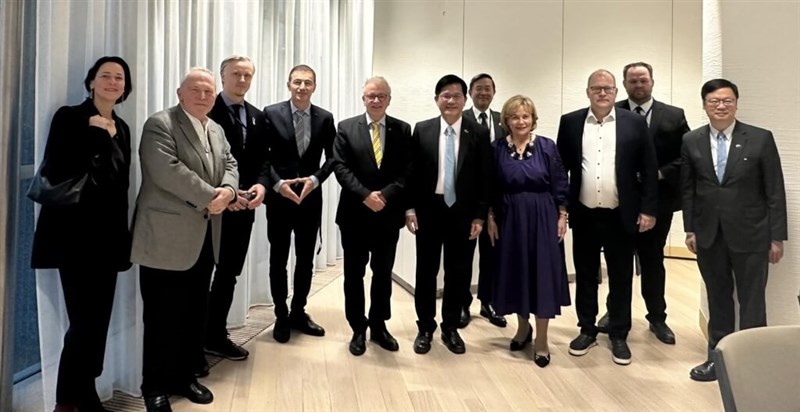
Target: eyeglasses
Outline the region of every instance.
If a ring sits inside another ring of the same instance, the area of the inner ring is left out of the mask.
[[[733,106],[736,102],[736,100],[734,99],[711,99],[706,101],[706,105],[714,108],[718,107],[720,103],[727,107]]]
[[[440,93],[439,98],[444,101],[454,100],[455,101],[459,101],[465,98],[464,94],[458,93],[454,93],[456,94],[441,94]]]
[[[373,101],[377,99],[380,103],[386,101],[389,96],[390,95],[384,94],[368,94],[370,95],[365,95],[363,96],[365,100],[369,102]]]
[[[605,94],[612,94],[616,91],[616,87],[612,86],[593,86],[589,87],[589,89],[592,94],[600,94],[601,92],[605,92]]]

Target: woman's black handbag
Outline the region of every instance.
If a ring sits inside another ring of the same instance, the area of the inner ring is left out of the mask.
[[[52,184],[49,178],[42,173],[46,166],[46,158],[41,164],[35,175],[27,192],[27,197],[36,202],[43,205],[56,206],[65,206],[78,204],[80,200],[81,194],[88,178],[88,172],[80,177],[72,178],[56,184]]]

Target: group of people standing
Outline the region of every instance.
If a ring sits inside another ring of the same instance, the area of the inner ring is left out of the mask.
[[[387,351],[400,350],[385,322],[391,318],[392,269],[402,226],[415,236],[417,334],[412,347],[417,355],[429,352],[437,326],[446,347],[456,355],[467,348],[458,331],[470,323],[472,259],[477,244],[480,252],[478,297],[481,315],[500,328],[507,326],[505,315],[516,314],[518,328],[508,347],[517,352],[533,342],[533,362],[542,368],[550,364],[547,325],[570,302],[563,243],[568,224],[572,229],[579,335],[569,344],[569,354],[582,357],[596,344],[598,332],[609,334],[613,362],[624,365],[632,361],[626,338],[630,329],[634,253],[639,256],[650,329],[661,342],[675,344],[675,335],[666,323],[664,248],[674,211],[683,207],[688,248],[695,253],[710,297],[709,349],[733,329],[733,275],[741,304],[742,328],[766,325],[764,291],[768,263],[780,260],[786,235],[786,204],[779,158],[771,132],[734,121],[739,90],[726,79],[711,80],[702,87],[702,100],[712,124],[690,132],[682,110],[652,99],[653,67],[640,61],[624,67],[623,83],[629,98],[616,102],[616,77],[604,69],[590,74],[586,90],[590,107],[562,115],[557,142],[534,133],[539,115],[531,98],[513,95],[498,112],[489,109],[497,89],[491,76],[482,72],[467,83],[456,75],[444,75],[435,86],[434,101],[441,115],[412,126],[386,114],[393,94],[386,78],[372,77],[363,85],[363,113],[335,124],[332,114],[310,102],[317,85],[314,69],[300,64],[288,73],[289,100],[259,110],[245,100],[256,68],[246,56],[231,56],[221,63],[222,91],[217,95],[214,75],[203,67],[190,69],[177,91],[179,104],[151,116],[145,123],[139,148],[142,181],[130,230],[127,219],[131,148],[129,127],[113,111],[133,91],[129,67],[120,57],[103,57],[88,71],[84,86],[91,96],[82,105],[61,107],[53,118],[42,173],[56,183],[88,175],[78,204],[41,206],[34,243],[32,267],[59,269],[70,324],[59,364],[56,410],[104,411],[93,384],[101,372],[117,272],[139,263],[144,325],[143,391],[147,411],[171,411],[169,396],[178,395],[200,404],[213,402],[212,392],[196,380],[209,374],[205,352],[235,360],[247,359],[248,351],[230,340],[226,325],[238,274],[242,272],[257,207],[266,204],[270,253],[270,283],[276,318],[272,337],[287,344],[293,331],[323,337],[326,331],[305,312],[322,212],[321,184],[334,172],[342,188],[336,217],[344,252],[345,316],[353,332],[348,348],[355,357],[367,351],[367,337]],[[601,250],[608,264],[607,314],[597,321]],[[288,303],[287,262],[293,233],[296,258],[292,300]],[[440,326],[436,321],[437,277],[443,257],[444,285]],[[714,364],[708,360],[690,373],[697,380],[714,380]],[[370,307],[367,312],[364,281],[367,265],[371,268]],[[469,95],[475,107],[464,110]]]

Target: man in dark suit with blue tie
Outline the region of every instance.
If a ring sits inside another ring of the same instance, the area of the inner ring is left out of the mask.
[[[618,109],[630,110],[644,117],[648,124],[648,132],[655,148],[658,165],[658,212],[654,229],[636,234],[634,246],[641,266],[641,293],[648,311],[646,317],[650,324],[649,328],[660,341],[667,344],[675,344],[675,335],[667,323],[665,292],[666,273],[664,265],[664,249],[675,211],[680,210],[680,150],[683,136],[689,129],[683,109],[654,100],[652,96],[653,85],[652,66],[642,61],[625,65],[623,72],[623,84],[629,97],[616,103]],[[608,317],[606,313],[598,322],[598,327],[603,333],[608,326]]]
[[[433,333],[437,326],[435,319],[437,277],[443,251],[444,255],[444,293],[442,305],[442,339],[449,350],[457,354],[465,353],[465,345],[457,330],[461,312],[471,279],[471,268],[476,240],[482,230],[487,214],[488,183],[490,179],[490,149],[488,131],[462,114],[466,98],[467,84],[456,75],[446,75],[439,80],[435,88],[435,101],[442,115],[417,123],[414,129],[411,146],[412,160],[408,180],[409,208],[406,212],[406,226],[416,237],[417,260],[416,269],[415,302],[419,331],[414,343],[414,352],[424,354],[430,350]]]
[[[324,336],[325,332],[323,328],[311,320],[305,310],[311,283],[315,245],[320,228],[322,209],[322,193],[318,188],[332,172],[334,162],[332,148],[336,132],[333,116],[330,112],[311,104],[311,98],[316,88],[316,74],[310,66],[297,65],[290,72],[287,86],[291,94],[290,100],[269,106],[264,109],[267,125],[267,136],[270,153],[270,184],[266,197],[267,206],[268,236],[270,244],[270,286],[275,308],[276,321],[273,331],[273,338],[282,344],[289,341],[291,328],[312,336]],[[288,294],[287,277],[287,264],[292,231],[295,237],[295,264],[291,313],[286,302]],[[325,162],[320,166],[323,151],[325,155]]]
[[[557,145],[570,181],[569,208],[569,221],[573,234],[573,258],[576,271],[576,293],[575,304],[581,333],[570,344],[569,353],[574,356],[584,356],[596,343],[597,328],[595,322],[598,312],[597,293],[598,289],[597,276],[600,266],[600,253],[602,248],[607,264],[609,285],[607,304],[610,336],[613,362],[622,365],[631,364],[631,353],[626,341],[631,325],[631,307],[634,234],[652,229],[657,216],[657,169],[655,152],[643,117],[626,110],[615,110],[614,101],[617,90],[613,74],[606,70],[597,70],[590,75],[586,91],[591,107],[563,115],[560,122]]]
[[[463,115],[483,126],[489,131],[489,142],[506,137],[508,133],[502,126],[500,113],[489,108],[496,91],[494,79],[488,73],[479,73],[472,78],[469,85],[469,93],[473,103],[473,107],[464,111]],[[491,301],[494,265],[494,249],[489,238],[488,230],[483,230],[478,240],[479,258],[479,275],[477,296],[481,303],[479,313],[494,325],[500,327],[505,327],[507,323],[503,316],[497,315]],[[466,296],[466,301],[462,310],[459,325],[462,328],[467,326],[471,319],[469,308],[473,300],[471,290]]]
[[[783,174],[776,144],[770,131],[742,123],[735,118],[739,95],[737,86],[726,79],[713,79],[702,85],[701,96],[705,110],[709,118],[709,124],[685,134],[682,149],[682,192],[684,228],[686,232],[686,244],[691,252],[696,253],[698,266],[705,285],[708,299],[708,360],[690,370],[690,378],[699,381],[712,381],[718,378],[710,354],[720,340],[735,330],[734,288],[738,297],[740,329],[767,326],[765,295],[769,263],[777,263],[783,257],[783,241],[787,239],[787,211]]]
[[[221,63],[220,71],[223,90],[217,97],[209,116],[221,126],[230,145],[231,153],[238,163],[239,179],[236,201],[228,206],[222,217],[221,247],[220,254],[210,291],[205,347],[207,353],[233,360],[244,360],[249,355],[248,351],[230,340],[227,328],[227,319],[233,299],[236,280],[242,271],[249,246],[252,227],[255,217],[255,211],[263,202],[269,177],[268,153],[265,118],[262,112],[244,99],[249,89],[256,68],[247,56],[230,56]],[[197,372],[201,375],[207,374],[207,369],[203,368]]]
[[[353,332],[348,350],[357,357],[366,351],[366,329],[370,328],[370,339],[388,351],[398,351],[398,342],[387,330],[385,323],[391,316],[392,271],[400,229],[404,226],[404,205],[405,174],[408,164],[411,129],[409,124],[385,114],[391,100],[391,88],[383,77],[374,77],[365,82],[362,98],[366,113],[341,121],[334,147],[335,173],[342,189],[335,220],[340,227],[344,258],[344,282],[345,314]],[[369,317],[365,317],[364,275],[368,262],[372,271]]]

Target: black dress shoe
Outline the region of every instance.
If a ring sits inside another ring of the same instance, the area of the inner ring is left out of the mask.
[[[538,366],[542,368],[543,368],[549,365],[550,361],[550,354],[544,355],[536,354],[535,352],[534,357],[534,363]]]
[[[459,320],[457,327],[460,328],[464,328],[468,326],[471,320],[471,315],[468,307],[463,307],[465,308],[462,308]]]
[[[713,381],[717,380],[717,376],[715,370],[715,366],[713,361],[707,360],[707,361],[691,369],[690,374],[690,378],[696,381],[707,382]]]
[[[388,351],[399,351],[399,345],[396,339],[384,328],[379,330],[371,330],[370,336],[370,340],[377,343],[384,349]]]
[[[171,392],[171,394],[185,397],[187,399],[193,403],[202,404],[208,404],[213,402],[213,395],[209,389],[203,385],[197,382],[192,382],[186,386],[178,389]]]
[[[200,378],[209,376],[210,370],[208,363],[204,362],[205,363],[201,366],[197,367],[193,372],[193,373],[196,378]]]
[[[518,342],[513,339],[511,341],[509,347],[510,351],[520,351],[524,349],[526,347],[528,343],[532,342],[532,333],[533,329],[529,324],[529,331],[526,338],[523,342]]]
[[[144,399],[145,407],[147,412],[172,412],[171,406],[169,401],[169,397],[166,395],[160,394],[162,395],[157,395],[145,396]]]
[[[325,330],[319,325],[314,322],[307,314],[304,313],[300,315],[290,315],[290,327],[303,333],[308,335],[315,336],[320,336],[320,337],[325,335]]]
[[[452,352],[456,354],[465,354],[465,345],[456,328],[443,328],[441,337],[444,342],[446,347]]]
[[[480,315],[488,319],[490,323],[498,327],[503,328],[507,326],[507,321],[503,316],[499,316],[491,304],[481,304]]]
[[[432,332],[426,332],[420,331],[415,339],[413,347],[415,353],[420,354],[425,354],[429,352],[431,348]]]
[[[365,330],[360,332],[355,332],[353,335],[349,344],[349,349],[350,353],[356,356],[359,356],[365,353],[366,349],[366,334]]]
[[[205,352],[217,356],[236,361],[245,360],[249,356],[249,352],[242,347],[232,342],[230,339],[227,338],[220,342],[205,345]]]
[[[666,344],[675,344],[676,342],[675,336],[673,332],[665,322],[661,322],[657,323],[650,323],[649,330],[654,333],[658,340]]]
[[[285,317],[281,318],[277,318],[273,328],[273,337],[277,342],[281,343],[285,343],[289,341],[291,335],[289,323],[289,319]]]
[[[596,326],[598,330],[598,332],[603,333],[608,333],[610,321],[609,319],[608,312],[601,317]]]

